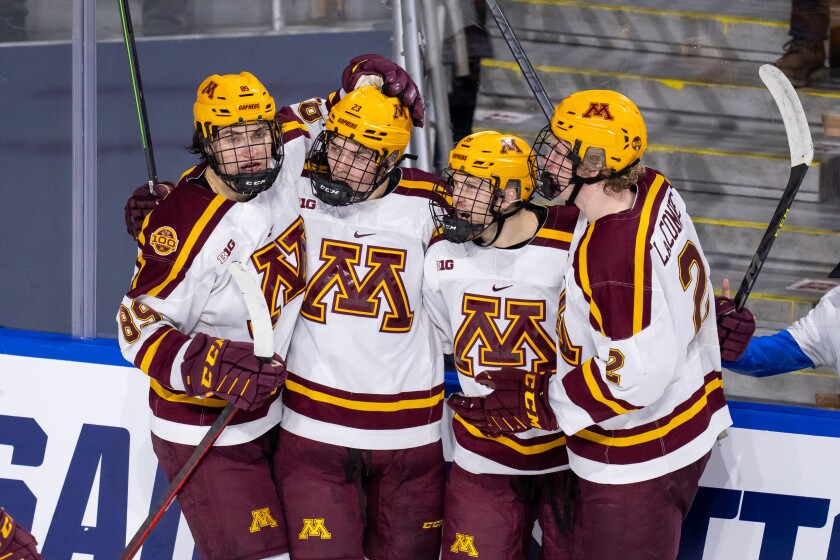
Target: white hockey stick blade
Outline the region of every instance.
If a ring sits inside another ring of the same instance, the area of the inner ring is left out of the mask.
[[[791,168],[803,164],[810,166],[813,159],[813,144],[807,120],[799,98],[786,76],[776,66],[765,64],[760,67],[759,72],[760,77],[772,95],[780,111],[788,139],[791,158]]]
[[[251,322],[254,342],[254,354],[259,358],[270,361],[274,354],[274,342],[270,314],[257,278],[242,262],[234,261],[230,263],[229,270],[238,288],[243,295]]]

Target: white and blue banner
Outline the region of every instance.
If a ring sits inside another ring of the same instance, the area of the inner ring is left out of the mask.
[[[158,467],[149,438],[148,379],[122,359],[114,340],[74,341],[70,337],[0,329],[0,505],[36,535],[46,560],[115,560],[148,513],[154,499],[168,484]],[[730,401],[735,426],[715,448],[693,508],[684,526],[680,560],[840,560],[840,412]],[[189,560],[196,557],[190,533],[175,502],[153,532],[140,555],[143,560]]]

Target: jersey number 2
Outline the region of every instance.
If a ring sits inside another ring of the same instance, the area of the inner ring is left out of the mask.
[[[699,249],[689,240],[682,249],[678,260],[680,279],[683,290],[687,291],[693,282],[695,283],[693,296],[694,304],[693,320],[695,332],[699,331],[700,326],[709,311],[709,299],[706,294],[707,275]],[[696,268],[696,278],[692,275]]]

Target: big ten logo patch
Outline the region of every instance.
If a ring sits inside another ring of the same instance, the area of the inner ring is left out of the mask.
[[[278,525],[277,521],[273,518],[270,512],[270,508],[260,508],[262,509],[255,510],[251,512],[252,516],[252,522],[250,528],[250,532],[256,532],[265,527],[275,527]]]
[[[456,538],[450,548],[450,551],[456,553],[464,552],[470,557],[478,557],[479,555],[474,543],[474,537],[456,532]]]
[[[164,256],[176,251],[179,243],[177,235],[171,227],[163,226],[157,229],[150,237],[150,245],[157,254]]]
[[[331,534],[325,526],[325,518],[304,519],[303,520],[303,527],[298,536],[299,539],[306,540],[312,537],[317,537],[321,539],[331,539]]]
[[[233,249],[234,249],[236,244],[234,240],[230,239],[226,246],[222,251],[217,257],[220,264],[224,264],[231,254]]]
[[[455,269],[454,268],[454,259],[444,259],[442,260],[436,260],[437,271],[451,270]]]
[[[303,209],[316,209],[316,201],[313,199],[302,197],[300,199],[300,207]]]

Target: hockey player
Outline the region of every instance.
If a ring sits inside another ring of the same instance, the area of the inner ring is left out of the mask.
[[[43,560],[41,555],[37,552],[37,542],[31,533],[21,526],[0,506],[0,559],[7,560]]]
[[[579,211],[571,206],[540,207],[531,203],[535,185],[528,164],[530,146],[518,137],[487,131],[466,136],[453,148],[431,207],[440,236],[435,237],[425,257],[424,301],[434,322],[439,326],[453,355],[464,395],[484,395],[490,390],[474,381],[478,373],[503,366],[521,368],[540,376],[556,373],[556,299],[562,288],[564,267]],[[534,521],[538,519],[542,532],[542,559],[568,559],[570,542],[568,501],[568,463],[563,432],[532,429],[519,434],[479,431],[456,414],[453,421],[455,440],[454,458],[445,493],[442,559],[455,559],[470,555],[485,559],[512,560],[527,558]]]
[[[718,329],[722,347],[725,343],[733,351],[728,355],[724,354],[722,349],[723,366],[735,372],[756,377],[767,377],[806,368],[824,367],[840,372],[840,312],[840,286],[825,294],[810,312],[787,328],[772,335],[750,338],[756,324],[752,315],[719,317]],[[734,308],[726,283],[720,300]],[[840,277],[840,265],[829,277]],[[744,337],[743,332],[749,333]]]
[[[580,507],[573,530],[573,557],[603,560],[676,559],[682,521],[689,510],[716,437],[731,423],[722,388],[712,289],[705,257],[682,198],[658,171],[644,168],[640,159],[647,145],[645,123],[631,100],[614,91],[592,90],[570,95],[557,106],[552,120],[536,139],[534,164],[540,175],[539,193],[577,205],[581,212],[571,245],[573,256],[565,275],[565,293],[561,295],[558,328],[558,374],[552,377],[515,375],[515,369],[481,374],[477,379],[496,384],[498,396],[492,401],[457,396],[452,403],[456,411],[484,426],[496,415],[495,402],[518,403],[508,407],[525,425],[560,426],[567,436],[570,466],[579,477]],[[511,387],[510,379],[523,381]]]
[[[271,188],[282,169],[283,150],[273,98],[255,76],[246,72],[236,75],[210,75],[198,88],[194,111],[195,129],[191,151],[200,155],[202,162],[184,174],[177,187],[150,213],[138,238],[140,247],[131,288],[120,305],[118,316],[120,346],[124,356],[151,377],[149,397],[153,449],[170,481],[178,472],[228,401],[240,409],[180,492],[179,501],[201,557],[218,560],[288,558],[288,541],[276,482],[276,440],[282,408],[278,390],[288,375],[283,363],[305,287],[304,231],[294,190]],[[228,269],[232,261],[243,261],[260,279],[273,324],[276,354],[270,365],[255,358],[245,303]]]
[[[354,89],[331,108],[324,132],[317,136],[307,159],[307,174],[298,181],[302,215],[307,226],[307,288],[287,360],[291,373],[286,385],[280,446],[282,495],[290,532],[292,556],[297,560],[410,558],[416,560],[439,558],[444,469],[440,429],[443,398],[442,356],[422,308],[423,258],[434,230],[428,204],[433,195],[433,174],[399,167],[411,134],[412,118],[398,99],[386,96],[373,86]],[[314,135],[316,123],[306,123],[309,133]]]

